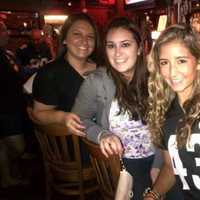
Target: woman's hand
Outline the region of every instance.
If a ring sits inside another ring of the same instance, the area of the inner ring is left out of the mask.
[[[123,152],[123,148],[122,144],[120,140],[116,135],[112,134],[105,134],[107,135],[103,135],[100,139],[100,147],[103,154],[107,157],[108,157],[115,154],[121,156]]]
[[[154,200],[154,198],[152,197],[144,197],[144,199],[142,200]]]
[[[66,113],[64,118],[65,124],[66,128],[67,126],[68,131],[72,133],[73,134],[80,136],[85,137],[86,135],[84,131],[85,131],[85,127],[83,123],[80,119],[80,117],[73,113]]]

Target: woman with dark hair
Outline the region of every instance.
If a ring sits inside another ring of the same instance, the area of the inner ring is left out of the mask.
[[[99,38],[97,29],[95,24],[91,18],[87,14],[81,13],[70,15],[65,22],[62,28],[61,34],[61,38],[60,43],[65,46],[65,51],[56,59],[49,63],[38,72],[34,80],[33,87],[33,96],[34,100],[33,111],[33,115],[37,121],[41,124],[46,124],[57,123],[62,125],[66,125],[70,122],[74,122],[75,124],[80,121],[79,117],[74,114],[69,113],[74,102],[75,97],[84,79],[84,76],[95,69],[96,69],[96,63],[95,56],[98,57],[97,53],[97,49],[99,49]],[[77,135],[85,135],[81,132],[76,132]]]
[[[81,119],[86,127],[85,131],[88,139],[100,144],[100,147],[104,155],[108,157],[113,154],[117,154],[123,157],[123,161],[129,173],[132,175],[134,184],[133,191],[133,199],[138,200],[142,199],[142,193],[147,186],[151,186],[150,170],[154,157],[154,149],[151,143],[149,130],[145,122],[146,109],[148,93],[147,86],[148,73],[143,52],[142,42],[139,31],[132,21],[125,17],[119,17],[110,22],[105,35],[104,47],[106,64],[106,68],[100,68],[88,76],[81,87],[77,96],[72,112],[76,113]]]
[[[95,37],[94,36],[95,46],[93,52],[89,56],[88,58],[92,60],[94,62],[96,62],[97,56],[98,58],[98,54],[100,43],[99,34],[95,23],[92,18],[88,15],[84,13],[81,13],[77,14],[73,14],[69,16],[63,25],[61,30],[60,39],[60,45],[65,47],[63,49],[64,51],[60,54],[62,55],[67,52],[67,47],[65,43],[65,40],[71,26],[77,21],[81,20],[86,21],[90,24],[93,29],[94,33],[93,33]]]
[[[192,30],[192,28],[187,25],[172,25],[165,30],[156,41],[152,51],[152,62],[150,67],[149,88],[149,110],[147,118],[155,145],[156,144],[161,147],[163,153],[164,161],[162,168],[153,188],[145,193],[145,200],[161,199],[161,196],[165,194],[176,182],[180,187],[183,193],[184,200],[200,200],[200,120],[200,38],[198,33]]]

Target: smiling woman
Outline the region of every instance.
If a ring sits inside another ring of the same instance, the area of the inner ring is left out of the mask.
[[[119,29],[114,29],[109,32],[107,36],[106,43],[106,52],[108,56],[109,61],[114,69],[123,74],[125,78],[129,81],[131,81],[134,73],[134,67],[133,63],[135,63],[140,52],[140,48],[139,48],[137,43],[134,38],[133,40],[132,34],[127,30],[123,28],[117,28]]]
[[[85,127],[77,114],[70,113],[72,107],[77,93],[86,73],[90,72],[96,69],[95,57],[96,55],[96,49],[98,49],[98,33],[94,22],[87,14],[81,13],[69,15],[62,28],[60,41],[64,50],[60,56],[42,68],[37,74],[34,80],[33,87],[33,96],[34,100],[33,111],[33,116],[37,123],[41,125],[57,124],[72,129],[75,135],[85,136],[84,131]],[[80,140],[80,148],[82,160],[84,164],[89,164],[89,157],[88,153]],[[68,131],[60,133],[54,132],[58,136],[64,134],[68,135]],[[70,152],[74,152],[72,148]]]
[[[70,126],[74,125],[79,127],[84,128],[81,124],[80,119],[75,115],[69,113],[74,102],[75,97],[84,78],[85,73],[96,69],[95,56],[97,56],[97,49],[99,49],[99,39],[97,29],[95,24],[91,18],[87,14],[81,13],[77,13],[69,16],[62,27],[60,41],[62,49],[64,50],[55,61],[51,62],[46,66],[39,71],[35,78],[33,85],[33,92],[34,102],[33,113],[35,118],[42,124],[58,123],[64,125],[68,124]],[[75,133],[79,135],[84,135],[83,130]]]
[[[94,142],[99,143],[102,153],[107,157],[115,154],[122,157],[125,166],[129,174],[132,174],[127,177],[133,178],[134,185],[133,190],[134,195],[133,199],[141,200],[143,191],[146,187],[151,186],[150,170],[154,157],[154,149],[151,142],[148,127],[145,122],[147,91],[147,80],[148,74],[142,50],[142,41],[138,29],[130,19],[124,17],[120,17],[112,20],[107,29],[104,40],[104,47],[106,62],[106,69],[100,68],[87,77],[80,89],[72,111],[79,115],[85,126],[85,131],[88,138]]]
[[[90,56],[94,49],[95,45],[95,35],[93,27],[87,22],[83,20],[79,20],[72,25],[70,29],[71,29],[69,33],[67,34],[65,39],[63,42],[67,47],[67,53],[66,55],[68,60],[70,60],[73,62],[74,59],[79,59],[80,61],[82,60],[84,61],[86,57]],[[74,66],[75,68],[79,66]]]
[[[197,65],[197,61],[196,59],[185,46],[185,45],[180,42],[180,41],[175,40],[173,41],[165,44],[161,47],[160,52],[160,70],[161,74],[165,80],[173,90],[175,92],[176,92],[179,98],[180,103],[183,104],[188,97],[192,95],[193,89],[193,83],[197,76],[197,69],[200,69],[200,66]]]
[[[200,129],[199,125],[200,113],[200,42],[199,34],[193,30],[189,25],[174,25],[167,28],[159,37],[155,43],[152,53],[153,57],[149,81],[149,105],[148,120],[151,130],[152,137],[155,143],[161,147],[164,157],[164,164],[161,170],[160,175],[154,185],[153,190],[161,194],[162,195],[168,191],[176,181],[183,194],[184,199],[200,200],[200,176],[199,161]],[[150,195],[148,192],[145,199],[150,200]],[[173,198],[177,200],[181,198]]]

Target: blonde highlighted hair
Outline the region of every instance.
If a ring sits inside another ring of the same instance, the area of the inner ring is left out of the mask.
[[[150,74],[148,82],[148,89],[149,93],[148,104],[147,121],[149,125],[152,134],[153,142],[159,147],[162,143],[163,134],[162,131],[162,127],[164,123],[167,110],[170,108],[171,103],[175,96],[174,92],[163,79],[160,73],[159,62],[159,57],[160,49],[162,45],[177,40],[181,42],[190,52],[194,56],[199,63],[200,59],[200,38],[198,34],[191,27],[187,25],[172,25],[165,30],[160,36],[155,43],[152,49],[150,57],[148,64]],[[176,131],[177,139],[178,146],[181,147],[186,144],[190,137],[191,133],[191,128],[196,120],[200,115],[200,73],[198,70],[197,78],[194,83],[193,95],[184,103],[183,107],[185,111],[185,115],[181,124],[178,124]]]

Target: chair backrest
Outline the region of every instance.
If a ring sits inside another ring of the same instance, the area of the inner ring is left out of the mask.
[[[84,199],[84,194],[96,191],[98,188],[97,184],[90,185],[86,183],[93,180],[96,184],[96,176],[93,169],[91,165],[83,166],[81,156],[80,143],[80,139],[78,136],[70,134],[65,127],[57,124],[43,125],[39,125],[32,115],[31,109],[27,109],[29,116],[34,123],[35,133],[37,139],[40,145],[40,148],[42,152],[44,165],[46,174],[46,189],[48,193],[50,187],[60,193],[68,195],[81,195],[81,199]]]
[[[68,132],[66,127],[58,124],[42,125],[39,124],[32,114],[32,108],[28,106],[27,111],[30,118],[33,122],[34,123],[35,133],[40,145],[43,156],[45,160],[52,164],[61,163],[72,162],[72,164],[76,165],[76,169],[77,167],[81,168],[81,158],[80,154],[79,137],[71,134]]]
[[[89,151],[91,158],[92,164],[95,170],[100,188],[100,192],[101,192],[103,198],[106,199],[113,200],[114,198],[115,192],[117,185],[120,172],[120,164],[119,157],[117,156],[112,156],[108,158],[105,157],[102,153],[100,149],[99,145],[95,144],[91,142],[86,139],[83,139],[84,142],[86,146]]]
[[[54,165],[69,165],[68,167],[73,166],[71,167],[76,167],[73,169],[77,169],[82,167],[81,161],[80,150],[79,141],[79,137],[68,133],[66,127],[58,125],[46,125],[48,126],[40,125],[35,125],[35,130],[36,136],[40,144],[41,149],[45,160],[49,162],[49,164]],[[54,136],[56,135],[64,135],[62,136]]]

